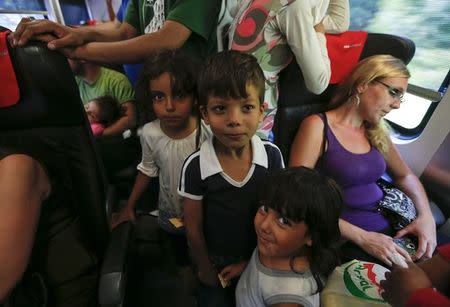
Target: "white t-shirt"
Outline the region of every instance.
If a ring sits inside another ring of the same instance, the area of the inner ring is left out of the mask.
[[[155,177],[159,176],[159,202],[158,206],[159,212],[159,222],[161,227],[167,231],[176,232],[169,222],[168,224],[168,219],[181,216],[182,211],[181,198],[177,192],[182,166],[184,161],[190,154],[196,150],[195,142],[196,140],[197,129],[188,136],[182,139],[173,139],[168,137],[162,130],[158,119],[144,125],[142,132],[141,138],[142,154],[142,160],[137,169],[149,177]],[[201,129],[200,144],[211,134],[210,129],[202,122]]]

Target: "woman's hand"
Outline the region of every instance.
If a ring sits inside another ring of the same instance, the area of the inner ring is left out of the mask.
[[[225,267],[225,269],[224,267],[220,273],[223,279],[228,283],[234,278],[240,276],[245,269],[247,265],[248,261],[240,261],[242,262],[232,264]]]
[[[420,216],[406,227],[397,232],[394,238],[399,238],[409,234],[414,236],[418,238],[418,247],[416,253],[413,257],[415,261],[423,258],[423,260],[431,258],[437,244],[436,241],[436,225],[434,219],[430,214]]]
[[[358,245],[365,251],[369,254],[387,264],[387,265],[392,266],[393,258],[393,253],[397,252],[406,259],[404,261],[412,261],[407,251],[395,244],[392,237],[380,233],[374,232],[366,232],[363,237],[362,242]]]
[[[208,266],[208,267],[201,269],[198,272],[198,277],[201,282],[209,286],[217,286],[219,281],[218,278],[218,274],[216,270],[212,266]]]

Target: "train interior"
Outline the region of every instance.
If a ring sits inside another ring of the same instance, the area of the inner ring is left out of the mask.
[[[105,153],[111,150],[117,140],[103,139],[97,142],[92,134],[68,63],[61,54],[47,49],[43,43],[32,42],[22,48],[8,48],[20,91],[20,100],[12,107],[0,108],[0,143],[29,146],[45,159],[45,148],[60,148],[74,188],[74,194],[82,222],[101,261],[101,271],[99,281],[99,302],[101,306],[196,306],[196,281],[190,267],[175,268],[168,266],[170,256],[165,253],[165,245],[159,238],[157,219],[154,215],[157,205],[158,183],[154,182],[138,202],[136,224],[124,223],[110,231],[108,225],[111,214],[126,203],[137,173],[136,166],[140,159],[139,138],[134,134],[118,141],[125,142],[138,151],[125,168],[105,170]],[[380,0],[376,9],[364,11],[363,1],[351,0],[352,13],[355,17],[352,30],[361,30],[366,18],[373,21],[365,29],[368,34],[360,59],[377,54],[392,54],[414,67],[424,65],[422,56],[441,59],[417,74],[424,74],[424,79],[435,70],[437,76],[431,84],[418,79],[411,80],[406,97],[407,112],[414,113],[413,124],[404,122],[409,115],[400,108],[387,118],[392,127],[391,137],[408,165],[420,179],[427,192],[438,232],[450,236],[450,126],[448,118],[450,111],[450,94],[447,90],[450,82],[450,49],[446,45],[450,40],[450,24],[438,24],[441,28],[440,49],[424,50],[411,29],[402,33],[379,30],[384,16],[371,16],[382,9],[394,11],[397,7]],[[322,95],[314,95],[307,90],[296,62],[292,62],[280,75],[279,109],[274,125],[274,142],[278,145],[287,162],[291,143],[300,123],[308,115],[319,112],[330,98],[335,87],[331,84]],[[109,19],[104,1],[46,0],[26,2],[0,1],[0,26],[13,30],[21,17],[32,16],[54,20],[70,25],[79,25]],[[223,50],[227,45],[227,30],[233,14],[234,2],[223,0],[217,32],[223,39],[219,39],[218,48]],[[421,9],[439,11],[439,4]],[[113,1],[114,9],[118,8],[120,1]],[[440,10],[450,14],[448,5]],[[406,7],[405,13],[416,8]],[[121,66],[111,66],[120,71]]]

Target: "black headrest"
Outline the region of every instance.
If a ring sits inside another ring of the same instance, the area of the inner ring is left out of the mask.
[[[387,34],[373,33],[368,33],[368,37],[361,55],[359,60],[361,60],[370,56],[380,54],[388,54],[400,59],[406,64],[410,62],[414,56],[415,52],[415,45],[413,41],[407,38],[394,35]]]
[[[0,115],[0,130],[20,129],[41,127],[81,125],[85,120],[84,110],[79,97],[79,92],[66,58],[57,52],[48,50],[43,43],[36,42],[32,42],[22,48],[9,48],[9,50],[19,86],[21,98],[19,102],[15,105],[1,110]]]

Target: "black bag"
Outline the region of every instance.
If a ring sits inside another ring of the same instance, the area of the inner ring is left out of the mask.
[[[379,201],[378,208],[388,220],[392,228],[397,231],[405,227],[417,218],[417,214],[415,206],[412,200],[403,192],[395,187],[389,186],[384,182],[379,181],[378,184],[383,191],[384,197]],[[395,243],[404,249],[412,256],[416,253],[417,247],[417,238],[406,236],[400,238],[394,239]]]
[[[384,196],[379,202],[378,206],[380,211],[384,214],[393,228],[393,229],[397,231],[405,227],[417,218],[417,214],[415,206],[412,200],[404,193],[400,190],[394,187],[389,186],[383,182],[378,182],[378,184],[381,188],[383,190]]]

